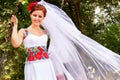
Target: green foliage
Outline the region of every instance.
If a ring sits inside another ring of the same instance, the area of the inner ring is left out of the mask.
[[[18,10],[17,14],[16,12],[19,22],[19,28],[25,28],[29,26],[31,22],[30,21],[29,12],[28,14],[27,7],[28,3],[27,2],[23,5],[22,3],[19,3]]]
[[[23,72],[24,68],[23,70],[25,58],[25,51],[22,45],[20,48],[14,49],[11,44],[10,39],[11,33],[10,35],[11,31],[11,27],[8,22],[4,22],[0,27],[0,73],[1,71],[0,76],[0,80],[23,80],[24,76]]]
[[[21,48],[15,49],[11,46],[9,46],[9,50],[8,53],[10,54],[7,54],[7,60],[4,66],[4,72],[5,72],[3,76],[2,75],[2,80],[23,80],[24,78],[24,69],[25,55],[25,51],[22,46],[20,47]]]
[[[27,3],[22,6],[23,4],[21,3],[20,2],[18,6],[17,5],[16,7],[17,1],[13,0],[1,0],[0,3],[1,3],[0,6],[1,13],[0,14],[0,80],[23,80],[24,78],[23,70],[25,58],[25,51],[22,45],[20,48],[16,49],[15,49],[11,46],[10,39],[12,26],[9,24],[9,20],[11,16],[15,11],[16,13],[17,11],[17,16],[20,20],[19,24],[19,28],[24,27],[25,27],[23,23],[25,20],[26,22],[24,23],[29,23],[24,19],[30,19],[28,18],[30,17],[26,18],[27,10],[25,9],[27,5]],[[17,9],[17,7],[20,7],[18,10],[18,12]]]
[[[108,48],[119,54],[120,54],[120,46],[119,48],[120,42],[120,25],[115,25],[119,23],[120,23],[120,12],[119,10],[120,6],[118,5],[118,1],[120,0],[44,0],[46,1],[56,5],[59,7],[61,7],[61,2],[64,1],[63,8],[62,8],[72,19],[78,28],[79,27],[77,15],[75,7],[76,3],[79,3],[80,11],[80,16],[83,32],[86,35],[96,40]],[[15,13],[18,18],[19,22],[19,29],[21,28],[25,28],[29,26],[31,22],[30,19],[29,14],[27,10],[27,7],[28,3],[36,0],[0,0],[0,41],[0,80],[24,80],[24,74],[23,69],[24,71],[25,52],[25,51],[22,44],[20,47],[21,48],[14,49],[11,45],[10,41],[11,31],[12,28],[9,23],[9,20],[12,14]],[[99,5],[101,9],[106,11],[107,16],[101,18],[101,16],[97,15],[95,13],[95,8]],[[94,19],[96,15],[97,16],[99,17],[99,19],[98,23],[94,23]],[[111,26],[105,26],[109,24]],[[19,1],[19,3],[16,2]],[[114,10],[111,9],[114,8]]]
[[[101,34],[97,35],[97,41],[98,41],[105,46],[115,52],[119,54],[120,54],[120,25],[112,25],[105,28],[105,29]]]

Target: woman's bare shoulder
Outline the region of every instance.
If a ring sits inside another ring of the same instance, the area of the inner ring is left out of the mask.
[[[25,28],[21,28],[21,30],[20,28],[18,33],[24,37],[25,37],[25,31],[26,29]]]
[[[21,28],[20,30],[19,28],[19,32],[23,34],[25,33],[25,28]]]

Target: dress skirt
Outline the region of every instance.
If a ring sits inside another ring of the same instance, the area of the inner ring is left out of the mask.
[[[26,61],[24,71],[25,76],[25,80],[57,80],[55,74],[54,67],[53,69],[52,61],[49,59],[46,59],[37,61],[32,61],[30,62]]]

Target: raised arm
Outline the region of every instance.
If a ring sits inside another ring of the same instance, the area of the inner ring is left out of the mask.
[[[18,26],[18,20],[16,16],[14,15],[12,15],[11,20],[10,20],[13,25],[12,33],[11,37],[11,41],[12,45],[14,48],[18,48],[21,44],[25,35],[24,34],[24,29],[20,29],[19,31],[17,30]]]

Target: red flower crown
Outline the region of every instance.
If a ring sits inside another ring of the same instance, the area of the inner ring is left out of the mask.
[[[37,3],[38,5],[38,2],[33,2],[29,3],[29,4],[27,8],[28,12],[29,12],[34,8]]]

